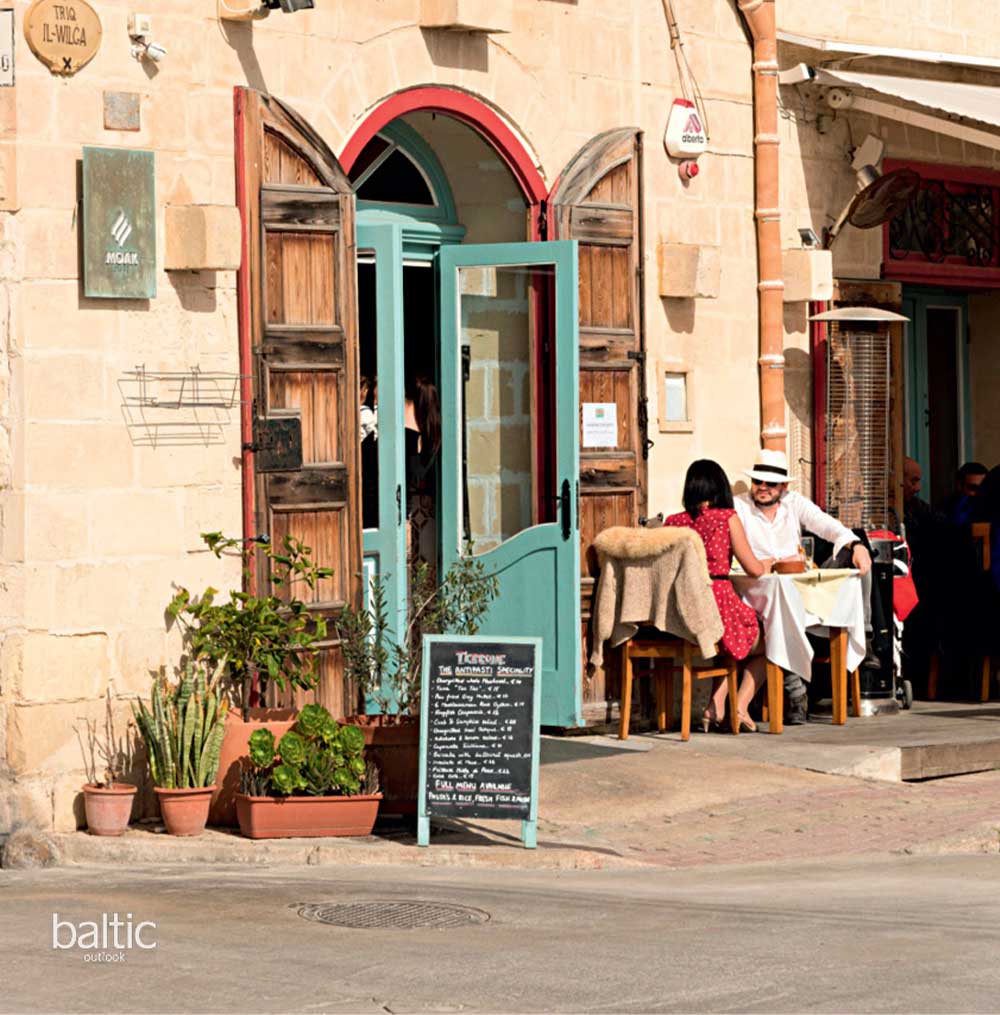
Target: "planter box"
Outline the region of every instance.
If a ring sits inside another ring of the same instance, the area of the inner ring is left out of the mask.
[[[292,796],[283,798],[257,797],[237,794],[236,807],[241,834],[252,839],[298,837],[361,836],[371,834],[383,794],[327,797]]]
[[[358,725],[365,734],[366,756],[374,760],[379,767],[383,800],[380,813],[412,816],[417,814],[417,800],[419,784],[419,745],[420,731],[419,718],[399,723],[385,722],[385,717],[360,715],[337,720],[343,724]]]
[[[216,791],[212,798],[208,823],[213,826],[237,827],[236,797],[239,792],[242,759],[248,757],[249,738],[257,729],[268,728],[277,741],[294,726],[298,714],[295,709],[277,709],[255,708],[250,710],[250,721],[244,722],[238,710],[229,712],[226,718],[224,737],[221,749]]]

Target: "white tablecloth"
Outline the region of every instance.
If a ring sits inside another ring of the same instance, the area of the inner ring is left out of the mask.
[[[848,673],[858,668],[865,655],[864,614],[860,574],[853,570],[826,570],[797,575],[769,575],[756,579],[734,574],[732,581],[738,595],[753,608],[760,618],[764,629],[766,657],[784,669],[795,673],[808,681],[811,677],[812,650],[805,632],[828,636],[830,627],[846,628],[848,637],[846,660]],[[822,589],[812,587],[817,583],[822,584]],[[820,613],[810,612],[810,607]]]

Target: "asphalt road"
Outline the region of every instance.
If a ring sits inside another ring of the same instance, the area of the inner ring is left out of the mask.
[[[1000,855],[880,858],[681,870],[567,872],[422,868],[168,869],[142,872],[76,868],[34,872],[0,871],[0,1012],[638,1012],[791,1011],[954,1012],[995,1011],[1000,1005]],[[298,911],[303,903],[341,904],[408,901],[474,908],[482,922],[452,930],[348,929],[308,921]],[[53,947],[53,915],[58,913],[60,944],[65,945],[116,912],[123,924],[142,924],[142,947],[127,948],[127,926],[118,931],[122,948]]]

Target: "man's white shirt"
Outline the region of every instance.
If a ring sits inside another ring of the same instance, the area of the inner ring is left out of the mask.
[[[734,498],[734,504],[754,555],[759,559],[771,558],[778,559],[792,557],[798,553],[801,532],[808,531],[834,544],[833,555],[857,539],[853,532],[801,494],[788,490],[780,500],[773,520],[769,520],[752,501],[749,494],[740,494]]]

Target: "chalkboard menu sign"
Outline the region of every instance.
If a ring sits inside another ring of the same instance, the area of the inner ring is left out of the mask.
[[[510,638],[427,636],[424,642],[421,709],[421,752],[418,842],[427,845],[430,816],[488,819],[521,819],[525,844],[533,847],[537,812],[537,795],[541,661],[540,639]]]

